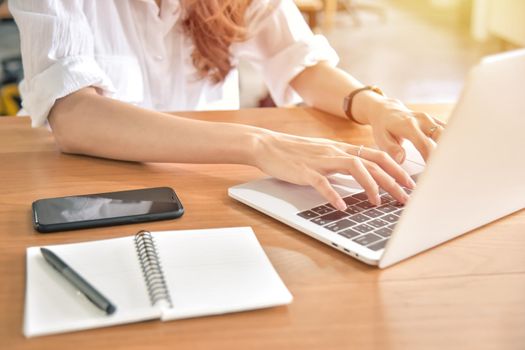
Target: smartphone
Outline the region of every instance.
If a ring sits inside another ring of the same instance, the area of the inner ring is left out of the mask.
[[[134,190],[93,194],[41,199],[32,203],[33,226],[36,230],[43,233],[124,224],[177,218],[183,215],[184,209],[174,190],[168,187],[159,187]]]

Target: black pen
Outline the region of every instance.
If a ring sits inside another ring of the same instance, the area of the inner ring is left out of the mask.
[[[45,248],[39,248],[45,260],[52,266],[67,280],[73,285],[95,305],[104,311],[109,315],[116,311],[116,306],[112,303],[76,272],[54,253],[50,250]]]

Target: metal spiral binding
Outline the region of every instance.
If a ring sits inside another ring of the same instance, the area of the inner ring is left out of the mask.
[[[166,301],[172,308],[172,303],[164,276],[154,239],[151,233],[142,229],[135,236],[135,245],[150,298],[151,304],[154,305],[160,301]]]

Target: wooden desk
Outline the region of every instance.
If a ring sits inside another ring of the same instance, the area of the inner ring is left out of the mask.
[[[0,124],[0,349],[7,349],[254,349],[525,349],[525,211],[518,212],[386,270],[379,270],[356,261],[276,221],[229,198],[227,187],[263,176],[257,169],[236,165],[137,164],[61,154],[57,150],[50,133],[42,129],[31,129],[28,118],[3,118]],[[290,306],[242,313],[169,322],[154,321],[25,340],[22,334],[26,247],[100,239],[129,235],[144,227],[153,230],[186,229],[237,226],[251,225],[270,259],[295,298]],[[165,185],[174,187],[185,205],[186,214],[179,220],[44,235],[36,233],[31,227],[30,204],[37,198]],[[251,124],[304,135],[323,136],[360,143],[371,143],[369,130],[309,109],[263,109],[207,113],[180,113],[189,117]],[[421,110],[445,116],[449,110],[446,106],[419,106]]]

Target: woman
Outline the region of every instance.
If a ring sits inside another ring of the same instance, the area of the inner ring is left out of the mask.
[[[337,172],[352,175],[365,189],[371,203],[380,204],[379,187],[383,188],[404,204],[408,197],[401,187],[414,188],[414,183],[398,164],[404,160],[403,139],[411,140],[426,160],[439,137],[443,125],[427,115],[411,111],[398,101],[384,97],[377,89],[365,86],[335,66],[339,59],[324,37],[312,34],[292,0],[105,0],[44,0],[36,1],[10,0],[10,9],[20,29],[25,80],[20,85],[24,110],[32,116],[33,127],[49,123],[57,143],[63,152],[142,162],[238,163],[255,166],[270,175],[299,185],[311,185],[334,206],[342,210],[347,206],[325,177]],[[372,126],[375,139],[382,151],[329,140],[299,137],[243,125],[199,121],[168,115],[159,111],[218,109],[238,108],[238,86],[236,65],[238,58],[245,58],[261,69],[273,98],[280,106],[303,100],[309,105],[337,116]]]

